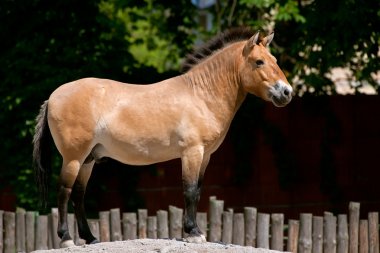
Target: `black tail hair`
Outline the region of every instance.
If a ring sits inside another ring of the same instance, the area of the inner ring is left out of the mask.
[[[42,206],[46,208],[47,202],[47,197],[50,179],[51,177],[51,151],[52,137],[49,128],[47,120],[48,105],[48,101],[45,101],[41,107],[40,111],[36,119],[37,122],[35,128],[35,132],[33,140],[33,154],[34,172],[36,181],[41,198],[41,202]]]

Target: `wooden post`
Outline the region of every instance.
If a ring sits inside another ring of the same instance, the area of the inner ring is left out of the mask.
[[[379,213],[377,212],[370,212],[368,215],[369,236],[369,253],[379,253],[379,229],[378,231],[379,223]]]
[[[73,213],[69,213],[68,216],[68,224],[69,232],[70,236],[74,239],[76,235],[74,234],[76,233],[75,230],[75,215]]]
[[[26,223],[26,252],[29,252],[34,251],[35,247],[35,222],[36,212],[35,212],[30,211],[26,212],[25,221],[26,219],[25,225]]]
[[[244,228],[244,214],[242,213],[237,213],[233,214],[233,244],[244,246],[245,233]]]
[[[158,210],[157,213],[157,236],[159,239],[168,238],[169,238],[168,223],[168,212],[164,210]]]
[[[25,235],[26,237],[25,224],[25,213],[26,213],[24,209],[17,209],[16,214],[16,251],[19,252],[25,252],[26,250],[26,240]]]
[[[208,237],[210,242],[217,242],[221,241],[222,237],[222,216],[224,205],[224,201],[220,200],[212,199],[210,197],[210,203],[209,210],[210,220],[209,229],[210,227],[209,233],[209,237]]]
[[[323,252],[326,253],[336,253],[336,218],[332,213],[326,212],[325,212],[324,217],[324,221],[323,240]]]
[[[205,212],[197,212],[196,217],[197,223],[199,228],[205,237],[207,237],[207,213]]]
[[[52,246],[55,250],[56,249],[60,248],[59,243],[60,245],[60,238],[59,238],[57,233],[58,223],[58,208],[53,208],[51,209],[50,224],[50,233],[52,241]]]
[[[233,212],[229,211],[224,211],[222,215],[223,224],[222,237],[222,242],[227,244],[231,244],[232,243],[233,231]]]
[[[99,220],[95,219],[89,219],[88,222],[91,233],[96,237],[94,238],[100,238],[100,231]]]
[[[155,216],[148,216],[147,221],[147,237],[153,239],[157,239],[157,217]]]
[[[348,232],[348,228],[347,215],[343,214],[339,215],[338,216],[338,222],[337,241],[337,253],[348,253],[348,238],[349,240]]]
[[[123,213],[123,239],[126,240],[130,240],[137,239],[137,218],[136,213],[128,212],[130,213]]]
[[[359,229],[359,221],[360,207],[360,203],[354,202],[350,202],[349,205],[349,253],[358,253],[358,249]]]
[[[317,216],[313,216],[312,221],[312,253],[322,253],[323,251],[323,217]]]
[[[0,253],[4,252],[3,251],[4,245],[4,240],[3,236],[4,228],[3,218],[4,212],[3,210],[0,210],[0,232],[1,230],[0,235]]]
[[[183,222],[183,209],[178,208],[174,206],[169,206],[169,234],[170,238],[182,238],[183,225],[182,220]]]
[[[359,220],[359,253],[368,253],[369,249],[369,242],[368,229],[369,231],[368,225],[368,221],[366,220]]]
[[[300,227],[298,249],[298,253],[311,253],[312,251],[312,214],[305,213],[301,213],[303,214],[300,214]]]
[[[120,210],[119,208],[115,208],[110,210],[110,215],[111,233],[111,241],[120,241],[122,240],[121,225],[120,214]]]
[[[288,229],[288,233],[287,250],[288,252],[297,253],[298,244],[299,236],[299,221],[295,220],[289,220]]]
[[[142,239],[147,237],[147,215],[147,210],[145,209],[138,209],[138,236],[141,240]]]
[[[256,233],[257,209],[253,207],[245,207],[244,210],[245,230],[245,245],[255,247],[256,245]]]
[[[257,247],[260,248],[264,248],[269,249],[269,233],[270,215],[268,214],[262,213],[258,213],[258,219],[257,217],[258,222],[257,227]]]
[[[54,248],[53,244],[52,233],[52,215],[51,213],[47,215],[48,219],[48,249],[52,249]],[[76,245],[76,242],[75,243]]]
[[[359,253],[368,253],[369,248],[368,247],[368,221],[366,220],[360,220],[359,223]]]
[[[78,246],[79,244],[80,246],[80,240],[82,240],[79,235],[78,227],[78,223],[77,222],[76,217],[74,217],[74,227],[73,240],[74,244]],[[49,246],[50,244],[50,238],[49,240]]]
[[[11,212],[4,212],[3,220],[4,224],[4,253],[14,253],[16,250],[15,235],[16,237],[15,228],[16,219],[15,217],[15,213]]]
[[[44,215],[41,215],[37,216],[36,228],[35,241],[35,250],[47,250],[48,248],[48,230],[49,232],[48,225],[48,216]]]
[[[110,242],[110,237],[111,239],[110,232],[110,211],[100,211],[99,214],[99,227],[100,239],[99,237],[100,242]]]
[[[276,213],[271,215],[271,248],[272,250],[283,251],[284,249],[284,237],[283,233],[284,229],[284,215],[282,214],[276,214]]]

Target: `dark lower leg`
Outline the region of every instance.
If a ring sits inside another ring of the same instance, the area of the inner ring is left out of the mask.
[[[74,208],[74,212],[77,220],[79,236],[86,241],[86,244],[89,244],[98,242],[98,241],[92,234],[88,225],[85,213],[84,202],[85,187],[84,187],[77,182],[74,185],[72,195],[71,193],[71,197],[73,204]]]
[[[199,236],[202,234],[197,224],[196,220],[197,206],[199,201],[200,195],[200,184],[190,184],[184,183],[184,192],[185,204],[184,225],[184,231],[192,236]]]
[[[71,237],[69,233],[67,219],[67,207],[71,192],[71,189],[63,186],[61,186],[59,190],[58,199],[59,220],[58,224],[57,233],[58,235],[61,239],[63,241],[71,240]]]

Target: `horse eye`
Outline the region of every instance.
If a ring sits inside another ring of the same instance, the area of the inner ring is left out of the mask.
[[[256,60],[256,65],[259,67],[263,65],[264,65],[264,61],[262,60]]]

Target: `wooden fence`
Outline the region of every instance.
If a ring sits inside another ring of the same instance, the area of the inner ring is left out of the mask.
[[[329,212],[325,212],[323,218],[307,213],[300,214],[299,220],[290,220],[285,224],[284,214],[270,214],[257,212],[255,207],[245,207],[243,213],[235,213],[232,209],[224,210],[224,201],[210,197],[209,213],[198,213],[197,218],[200,228],[207,236],[208,241],[215,242],[230,243],[277,250],[304,253],[379,253],[379,217],[378,212],[369,212],[367,220],[359,220],[360,204],[355,202],[349,203],[348,215],[342,214],[335,216]],[[99,212],[99,219],[89,221],[90,227],[95,236],[103,242],[143,238],[180,238],[184,237],[182,225],[183,210],[170,205],[168,211],[164,210],[158,211],[155,216],[148,216],[148,211],[142,208],[136,213],[120,213],[119,209]],[[20,209],[15,212],[8,212],[0,211],[0,238],[0,252],[8,253],[21,252],[29,252],[39,249],[45,249],[58,248],[60,241],[56,234],[58,215],[58,210],[54,207],[49,215],[39,215],[35,212]],[[84,243],[78,236],[76,225],[73,214],[69,214],[69,228],[77,246]]]

